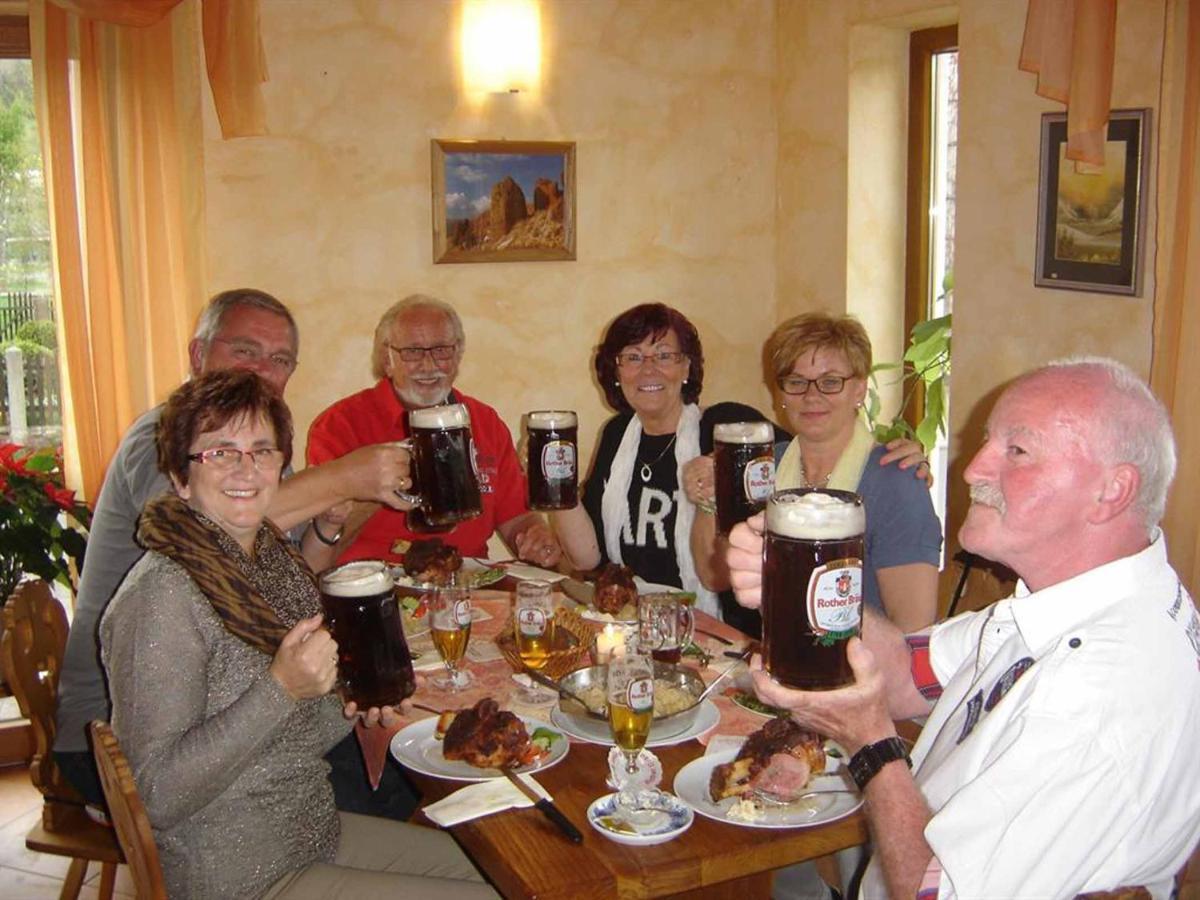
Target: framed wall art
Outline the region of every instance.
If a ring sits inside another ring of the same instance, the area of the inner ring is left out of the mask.
[[[575,143],[559,142],[475,141],[433,140],[432,149],[433,262],[439,263],[575,260]]]
[[[1078,164],[1065,158],[1067,140],[1065,112],[1042,115],[1038,226],[1034,280],[1036,286],[1140,296],[1144,253],[1143,236],[1149,136],[1149,109],[1113,110],[1110,115],[1103,167]]]

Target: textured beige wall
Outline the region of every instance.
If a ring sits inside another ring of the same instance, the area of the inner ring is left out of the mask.
[[[544,74],[539,96],[493,96],[479,106],[460,97],[456,60],[457,4],[425,1],[262,0],[262,22],[271,79],[264,89],[270,136],[220,142],[211,113],[205,127],[210,290],[248,283],[279,294],[297,313],[303,337],[301,364],[287,393],[301,429],[330,402],[368,385],[370,337],[380,313],[395,299],[418,290],[453,302],[465,319],[468,343],[459,386],[495,405],[512,427],[530,407],[571,407],[580,410],[586,459],[595,430],[607,415],[590,370],[591,350],[614,315],[637,302],[662,301],[678,306],[699,326],[708,359],[704,400],[738,399],[767,407],[758,361],[759,346],[774,324],[775,159],[774,4],[769,0],[714,0],[543,2]],[[439,265],[431,262],[430,139],[481,138],[565,140],[577,142],[578,258],[575,262]]]
[[[890,304],[899,296],[894,198],[872,207],[871,193],[849,186],[850,165],[870,160],[875,176],[897,169],[895,145],[869,154],[872,127],[856,110],[868,110],[890,142],[898,125],[898,37],[915,28],[959,21],[960,73],[955,342],[952,421],[951,535],[961,508],[960,471],[998,387],[1025,368],[1071,352],[1107,353],[1149,371],[1154,248],[1148,245],[1142,298],[1038,289],[1032,284],[1040,114],[1059,107],[1034,95],[1034,77],[1016,71],[1026,5],[1016,0],[965,0],[956,7],[929,0],[543,0],[544,84],[539,96],[497,97],[475,106],[460,97],[455,59],[456,5],[447,1],[262,0],[262,16],[271,80],[265,89],[271,136],[220,142],[210,110],[206,124],[210,290],[248,283],[276,292],[296,309],[305,338],[303,359],[288,395],[302,426],[331,401],[368,384],[369,335],[380,312],[397,296],[420,290],[445,296],[465,315],[469,342],[460,385],[494,403],[512,425],[526,408],[549,405],[579,408],[586,444],[606,414],[589,369],[590,350],[613,315],[637,301],[662,300],[679,306],[700,326],[709,359],[707,401],[731,398],[767,405],[758,359],[761,342],[777,321],[806,309],[845,310],[848,283],[878,342],[894,326],[887,309],[867,309],[866,284]],[[572,140],[578,143],[578,260],[574,262],[433,266],[430,245],[429,140],[434,137]],[[1119,4],[1113,107],[1153,107],[1157,101],[1164,0]],[[848,232],[874,231],[875,248],[848,250]],[[857,87],[877,85],[850,102],[852,78]]]

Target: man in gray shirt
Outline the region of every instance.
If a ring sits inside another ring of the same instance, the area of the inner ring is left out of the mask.
[[[134,541],[137,520],[146,501],[170,489],[168,479],[158,470],[155,434],[161,410],[160,406],[141,416],[127,432],[108,468],[96,505],[59,685],[55,758],[64,775],[90,803],[103,804],[103,796],[85,733],[90,720],[109,718],[109,701],[98,654],[97,631],[99,619],[123,578],[144,552]],[[294,319],[286,307],[271,295],[252,289],[237,289],[214,295],[201,314],[188,350],[192,376],[227,368],[252,369],[282,393],[297,364],[299,337]],[[312,560],[328,558],[328,538],[315,533],[310,520],[334,505],[353,499],[372,500],[402,507],[394,491],[410,487],[407,451],[387,445],[366,446],[340,459],[285,478],[268,514],[276,525],[301,540],[302,551]]]

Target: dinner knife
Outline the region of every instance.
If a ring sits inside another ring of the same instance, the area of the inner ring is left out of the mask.
[[[580,832],[560,810],[554,805],[552,801],[540,795],[528,785],[510,768],[501,769],[505,777],[533,802],[534,806],[544,815],[570,840],[576,844],[582,843],[583,838]]]

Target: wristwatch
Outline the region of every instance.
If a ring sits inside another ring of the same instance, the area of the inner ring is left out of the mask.
[[[912,764],[904,743],[899,737],[893,736],[864,746],[851,757],[848,765],[849,771],[860,791],[864,790],[869,781],[888,763],[903,759],[911,769]]]

